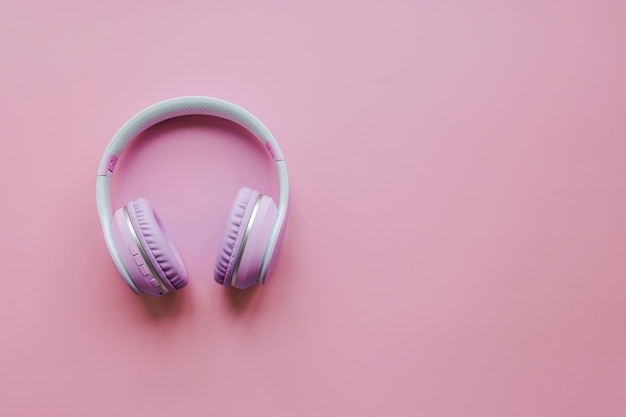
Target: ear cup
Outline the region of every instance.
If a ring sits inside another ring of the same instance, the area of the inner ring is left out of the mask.
[[[241,229],[245,229],[253,210],[253,205],[249,204],[252,198],[257,199],[259,193],[244,186],[237,194],[229,215],[225,231],[221,243],[216,262],[214,278],[216,282],[222,285],[229,286],[237,254],[242,242],[244,233],[240,233]]]
[[[248,188],[242,188],[238,193],[232,207],[217,257],[214,276],[216,282],[225,286],[233,286],[240,289],[244,289],[256,283],[263,258],[277,214],[277,208],[272,199]]]
[[[188,282],[187,273],[179,253],[172,239],[156,214],[146,199],[138,199],[116,211],[112,225],[112,237],[119,255],[132,280],[140,291],[157,296],[176,291],[184,287]]]
[[[128,214],[140,241],[147,254],[160,278],[174,290],[178,290],[187,285],[188,281],[187,273],[175,243],[146,199],[141,198],[133,201],[128,206]]]

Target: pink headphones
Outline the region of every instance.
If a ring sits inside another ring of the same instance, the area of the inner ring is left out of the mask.
[[[186,115],[205,115],[223,118],[236,123],[250,131],[264,146],[274,161],[278,173],[280,194],[278,208],[271,198],[248,188],[242,188],[237,195],[231,211],[216,261],[214,277],[219,284],[244,289],[257,283],[264,284],[277,258],[286,224],[289,189],[288,173],[282,153],[274,137],[259,119],[241,107],[223,100],[207,97],[192,96],[175,98],[157,103],[139,112],[123,125],[111,140],[100,163],[96,187],[97,207],[107,247],[119,272],[132,290],[137,294],[146,293],[158,296],[179,290],[189,282],[186,270],[176,246],[147,200],[142,198],[132,201],[112,215],[110,200],[110,182],[118,159],[133,139],[150,127],[165,120]]]

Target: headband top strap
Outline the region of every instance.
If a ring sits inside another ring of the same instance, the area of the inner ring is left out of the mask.
[[[249,131],[263,144],[274,161],[283,161],[284,157],[277,142],[267,127],[255,116],[243,108],[233,103],[217,98],[198,96],[187,96],[174,98],[162,101],[148,107],[136,114],[121,127],[110,142],[100,163],[98,175],[111,176],[118,158],[136,137],[145,130],[163,121],[178,117],[194,115],[202,115],[218,117],[231,121],[243,127]]]

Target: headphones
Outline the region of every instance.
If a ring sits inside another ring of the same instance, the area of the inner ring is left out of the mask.
[[[170,99],[155,104],[139,112],[124,124],[110,141],[100,162],[96,185],[97,208],[107,247],[117,268],[127,284],[136,294],[147,293],[156,297],[182,289],[188,282],[187,272],[178,250],[163,224],[146,199],[140,198],[129,203],[112,214],[110,199],[111,178],[118,160],[130,143],[145,130],[163,121],[181,116],[204,115],[222,118],[233,122],[248,130],[262,143],[275,164],[279,181],[279,201],[277,206],[271,198],[249,188],[242,188],[238,193],[232,207],[216,261],[214,276],[216,282],[224,286],[245,289],[257,283],[265,284],[277,257],[286,226],[289,190],[288,175],[283,155],[275,139],[263,123],[248,111],[228,101],[210,97],[190,96]]]

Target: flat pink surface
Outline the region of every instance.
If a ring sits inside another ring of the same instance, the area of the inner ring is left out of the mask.
[[[244,1],[76,1],[32,2],[5,0],[0,3],[0,249],[0,416],[382,416],[483,417],[626,416],[626,3],[622,1],[318,1],[314,2]],[[237,102],[259,116],[276,135],[287,158],[292,181],[291,220],[279,262],[268,286],[243,292],[221,288],[212,281],[215,254],[233,198],[242,185],[277,195],[272,164],[246,132],[211,118],[193,117],[166,123],[149,132],[120,161],[112,187],[115,207],[140,196],[150,199],[179,243],[192,283],[177,295],[159,299],[134,296],[120,278],[106,250],[95,208],[95,176],[101,155],[112,134],[136,111],[161,99],[187,94],[216,96]]]

